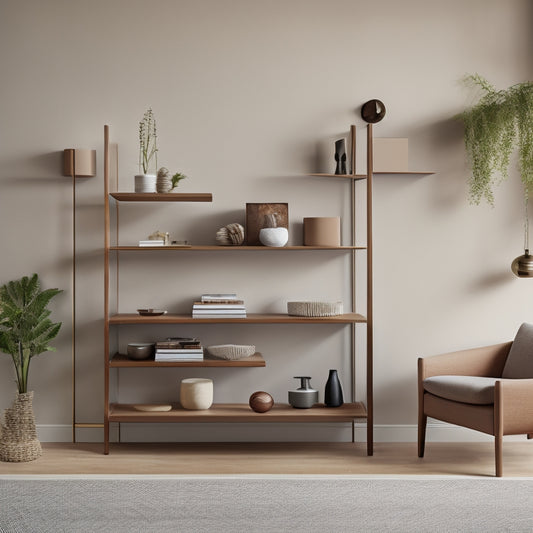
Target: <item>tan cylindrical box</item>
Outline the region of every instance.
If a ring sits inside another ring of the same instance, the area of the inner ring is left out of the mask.
[[[304,245],[309,246],[340,246],[340,217],[308,217],[304,219]]]

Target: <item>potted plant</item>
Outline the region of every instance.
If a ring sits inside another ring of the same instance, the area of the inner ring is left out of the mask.
[[[38,458],[42,453],[40,443],[37,438],[32,403],[33,391],[28,391],[28,377],[31,358],[46,351],[56,351],[49,343],[59,332],[62,323],[53,323],[49,317],[51,313],[47,306],[51,299],[62,291],[54,288],[41,291],[38,275],[34,273],[31,278],[25,276],[18,280],[8,282],[0,287],[0,351],[11,356],[14,364],[18,393],[11,408],[5,409],[5,419],[0,437],[0,461],[28,461]]]
[[[157,133],[155,117],[150,107],[144,114],[142,119],[139,123],[139,174],[135,176],[135,192],[156,192],[157,152],[158,154],[157,141]]]
[[[490,205],[494,205],[493,187],[508,176],[511,156],[515,148],[518,148],[518,157],[519,169],[524,188],[524,194],[526,203],[533,188],[533,82],[519,83],[502,90],[498,90],[479,74],[467,76],[465,81],[481,90],[481,97],[476,104],[459,115],[465,126],[465,145],[472,171],[469,183],[471,203],[478,204],[485,199]]]

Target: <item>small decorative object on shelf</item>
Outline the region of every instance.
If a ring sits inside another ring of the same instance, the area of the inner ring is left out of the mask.
[[[325,387],[325,391],[324,402],[327,407],[338,407],[344,404],[343,398],[343,394],[341,385],[338,377],[337,370],[333,369],[329,369],[329,376]]]
[[[174,189],[177,189],[180,181],[187,178],[187,176],[179,172],[176,172],[172,177],[171,183],[172,185],[172,191],[174,191]]]
[[[269,393],[262,391],[256,391],[250,396],[249,400],[249,404],[252,410],[258,413],[263,413],[267,412],[271,409],[274,404],[274,401],[272,397]]]
[[[223,345],[213,345],[207,347],[207,351],[211,356],[222,359],[229,360],[237,360],[249,357],[255,354],[256,348],[254,345],[221,344]]]
[[[295,379],[301,379],[301,384],[299,389],[288,391],[288,400],[290,405],[295,408],[306,409],[311,408],[314,404],[318,403],[319,397],[318,390],[311,388],[310,382],[311,376],[295,376]]]
[[[144,360],[153,357],[154,353],[154,343],[129,343],[127,346],[127,354],[129,359],[136,360]]]
[[[277,221],[278,217],[278,213],[272,213],[264,216],[264,227],[259,230],[259,240],[263,245],[273,247],[282,247],[286,245],[288,241],[288,229],[285,227],[278,227]]]
[[[150,308],[143,308],[141,309],[137,309],[137,312],[142,316],[160,316],[166,314],[167,312],[166,310]]]
[[[345,147],[345,139],[340,139],[335,142],[335,158],[336,164],[335,175],[343,175],[347,174],[346,165],[346,159],[347,159]]]
[[[340,217],[306,217],[304,220],[304,245],[309,246],[317,246],[336,247],[340,246]]]
[[[156,192],[156,182],[157,178],[155,173],[157,169],[157,137],[156,122],[151,107],[144,114],[142,119],[139,124],[139,174],[135,176],[135,192],[140,193],[147,193]]]
[[[203,378],[187,378],[181,380],[180,391],[180,404],[184,409],[195,410],[205,410],[210,408],[213,402],[213,382],[211,379]]]
[[[259,237],[260,230],[265,227],[265,215],[276,215],[276,227],[282,227],[288,229],[288,203],[246,203],[246,244],[251,246],[262,244]]]
[[[342,302],[329,302],[307,301],[302,301],[300,302],[297,301],[293,302],[287,302],[288,315],[294,316],[313,317],[320,317],[335,316],[343,314],[343,306]]]
[[[144,412],[169,412],[172,408],[172,404],[134,404],[133,407],[136,410]]]
[[[223,246],[242,245],[244,241],[245,231],[244,233],[244,228],[241,224],[237,223],[231,223],[219,229],[216,234],[216,240],[218,244]]]
[[[237,298],[237,294],[222,294],[218,295],[214,294],[205,294],[201,296],[201,301],[193,302],[192,317],[200,319],[213,318],[246,318],[247,314],[244,301]]]
[[[363,119],[368,123],[374,124],[381,121],[385,117],[386,111],[385,104],[384,106],[383,102],[377,99],[372,99],[363,104],[361,111],[361,115]]]
[[[157,171],[156,189],[158,193],[168,193],[172,188],[172,179],[170,175],[170,171],[166,167],[162,167]]]
[[[202,361],[203,362],[204,356],[203,348],[199,340],[195,338],[167,338],[167,341],[157,341],[155,347],[155,362]]]

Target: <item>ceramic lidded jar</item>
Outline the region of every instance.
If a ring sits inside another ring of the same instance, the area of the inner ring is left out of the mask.
[[[210,408],[213,402],[213,382],[211,379],[203,378],[187,378],[181,380],[180,393],[180,404],[184,409],[195,410],[205,410]]]

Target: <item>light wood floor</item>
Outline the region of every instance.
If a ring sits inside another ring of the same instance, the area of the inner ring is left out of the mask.
[[[147,444],[112,444],[110,456],[103,455],[101,444],[43,443],[43,456],[35,461],[24,463],[0,463],[0,474],[285,474],[439,475],[461,475],[494,476],[494,456],[492,443],[426,443],[426,458],[417,458],[416,443],[377,443],[373,457],[366,456],[366,445],[361,443],[301,443]],[[504,476],[533,476],[533,442],[504,442]]]

